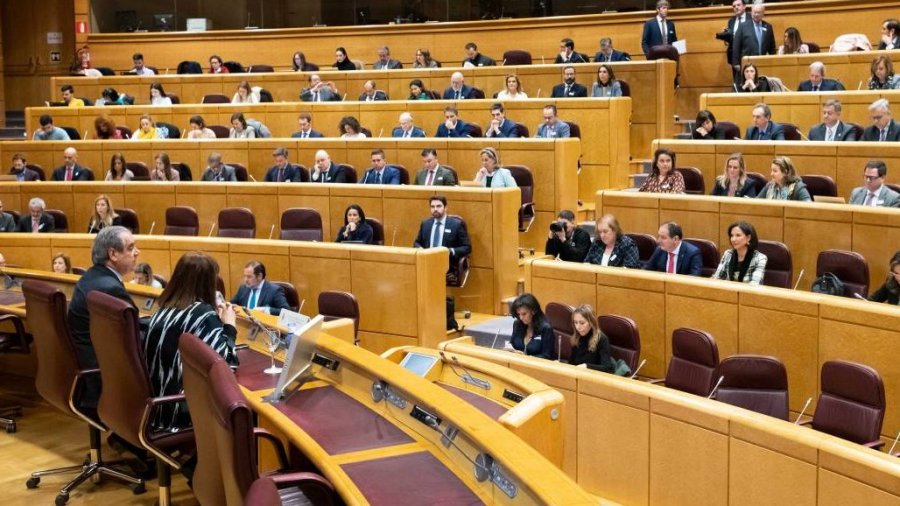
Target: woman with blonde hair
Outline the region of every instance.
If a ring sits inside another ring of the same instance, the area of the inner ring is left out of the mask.
[[[741,153],[734,153],[726,160],[724,170],[722,175],[717,176],[715,182],[711,195],[716,196],[743,197],[753,198],[756,197],[756,188],[753,180],[747,177],[744,160]]]
[[[502,187],[518,187],[509,170],[500,166],[500,156],[498,151],[492,147],[488,147],[481,150],[480,154],[482,166],[476,173],[475,181],[485,187],[499,188]]]
[[[121,225],[121,217],[115,212],[108,196],[104,195],[99,195],[95,200],[95,205],[90,224],[87,233],[97,233],[104,228],[111,226],[117,226]]]
[[[497,97],[498,100],[512,100],[527,99],[528,95],[524,91],[523,85],[516,74],[508,74],[505,78],[505,82],[506,86],[504,90],[498,92]]]
[[[140,117],[138,130],[133,132],[131,139],[134,140],[151,140],[166,138],[162,133],[155,125],[150,114],[142,114]]]
[[[593,309],[590,305],[584,304],[575,309],[572,316],[572,321],[575,332],[570,338],[571,352],[569,364],[612,374],[616,373],[617,363],[612,356],[609,338],[601,332],[598,322]]]

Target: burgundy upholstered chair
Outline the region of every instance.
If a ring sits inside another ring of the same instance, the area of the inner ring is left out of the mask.
[[[715,243],[709,240],[696,238],[687,238],[683,240],[695,246],[700,250],[702,259],[701,276],[708,278],[714,274],[718,266],[720,259],[719,251]]]
[[[257,479],[251,484],[250,488],[244,498],[244,504],[248,506],[283,506],[282,498],[279,495],[279,491],[273,480],[267,477],[262,477]]]
[[[226,96],[222,94],[206,94],[201,99],[201,104],[227,104],[232,101]]]
[[[695,195],[706,195],[705,184],[702,172],[697,167],[684,166],[686,167],[677,167],[675,170],[682,174],[685,184],[685,193]]]
[[[600,329],[610,340],[612,358],[624,360],[633,372],[637,371],[640,358],[641,345],[640,336],[636,323],[630,318],[619,315],[601,315],[598,319]]]
[[[252,212],[246,208],[235,207],[220,209],[218,216],[218,237],[237,238],[254,238],[256,233],[256,225],[255,218]]]
[[[667,387],[705,397],[709,395],[713,387],[716,370],[719,364],[718,348],[712,335],[704,331],[690,328],[678,328],[673,331],[672,342],[672,356],[664,382]]]
[[[789,407],[787,372],[783,364],[776,357],[756,355],[734,355],[721,361],[715,377],[724,377],[714,397],[719,401],[788,421]]]
[[[844,297],[853,297],[854,292],[865,298],[868,294],[869,282],[869,271],[866,259],[861,254],[851,251],[831,249],[819,253],[816,266],[816,279],[826,272],[830,272],[839,278],[844,285]]]
[[[803,175],[800,177],[814,201],[817,196],[837,197],[837,187],[835,182],[830,176],[822,175]]]
[[[69,227],[67,217],[63,211],[55,209],[45,209],[45,213],[53,217],[54,221],[54,231],[58,233],[66,233],[69,231]]]
[[[298,293],[294,285],[289,282],[279,281],[272,281],[273,284],[281,287],[285,295],[286,300],[292,311],[298,311],[300,301]]]
[[[9,314],[0,315],[0,324],[7,324],[12,325],[12,332],[0,331],[0,354],[8,354],[28,355],[30,352],[29,340],[23,322],[17,315]],[[20,405],[8,405],[4,406],[0,406],[0,424],[5,427],[7,433],[15,433],[17,429],[16,421],[12,417],[22,415],[22,408]]]
[[[882,379],[876,370],[866,365],[845,361],[828,361],[823,364],[821,371],[821,390],[813,419],[810,423],[813,429],[875,449],[880,449],[884,444],[880,437],[886,405],[884,385]]]
[[[518,213],[519,232],[527,232],[534,221],[536,216],[534,197],[535,188],[533,175],[531,171],[528,167],[519,165],[512,165],[504,167],[509,170],[512,176],[520,190],[521,198],[521,204]]]
[[[120,217],[121,225],[130,230],[134,234],[140,234],[140,225],[138,215],[134,210],[127,208],[119,208],[115,211]]]
[[[575,308],[571,305],[554,302],[550,302],[546,305],[545,312],[546,316],[554,332],[555,340],[554,344],[555,358],[566,362],[570,359],[572,350],[571,339],[575,332],[574,326],[572,322],[572,318]]]
[[[166,219],[164,235],[187,236],[197,236],[199,232],[199,218],[194,208],[187,206],[174,206],[166,209],[165,219]]]
[[[792,283],[793,269],[791,252],[784,243],[776,241],[771,241],[759,240],[757,248],[761,253],[766,255],[767,260],[765,273],[762,284],[768,286],[787,288],[792,288]]]
[[[525,50],[514,49],[505,51],[503,55],[503,65],[531,65],[533,61],[531,53]]]
[[[354,329],[355,337],[358,333],[359,327],[360,313],[358,303],[354,295],[350,292],[336,291],[324,291],[319,294],[317,303],[319,313],[324,316],[326,322],[342,318],[348,318],[354,320]],[[358,338],[355,338],[355,344],[358,344]]]
[[[381,221],[375,218],[367,217],[366,221],[371,227],[373,232],[372,243],[374,245],[384,245],[385,241],[385,236],[384,227]]]
[[[285,240],[310,241],[323,241],[322,221],[321,216],[317,210],[310,208],[288,208],[282,214],[280,224],[280,239]]]
[[[644,233],[626,233],[625,235],[632,239],[638,249],[639,255],[639,259],[642,265],[646,264],[651,257],[657,246],[656,240],[652,235]]]

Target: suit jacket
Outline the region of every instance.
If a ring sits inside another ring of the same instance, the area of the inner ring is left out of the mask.
[[[586,87],[576,82],[572,84],[568,94],[565,93],[565,83],[560,84],[553,87],[551,97],[554,98],[576,98],[578,97],[585,98],[589,95]]]
[[[584,63],[588,63],[585,56],[580,53],[574,51],[564,60],[561,54],[557,54],[554,64],[565,64]]]
[[[214,174],[212,169],[208,167],[205,169],[201,177],[201,181],[209,182],[212,181],[218,181],[235,182],[237,181],[234,167],[227,165],[224,165],[219,173],[218,177]]]
[[[761,138],[759,135],[759,129],[755,126],[749,127],[746,133],[745,140],[785,140],[784,130],[783,126],[774,122],[770,121],[765,131],[763,132]]]
[[[594,59],[596,63],[608,62],[631,61],[631,57],[629,53],[613,49],[612,54],[608,57],[602,52],[598,51],[595,55]]]
[[[23,176],[22,181],[39,181],[41,176],[35,171],[26,167],[21,172]],[[9,175],[18,175],[14,170],[10,168]]]
[[[876,205],[879,207],[900,207],[900,194],[887,187],[886,185],[882,185],[881,189],[878,194],[876,200]],[[864,187],[858,187],[852,190],[849,203],[855,205],[864,205],[868,190]]]
[[[571,136],[569,125],[565,122],[558,119],[556,123],[553,127],[549,127],[546,123],[542,123],[538,126],[535,138],[567,138]]]
[[[381,184],[390,184],[397,185],[401,184],[400,177],[400,171],[395,167],[388,165],[386,165],[383,170]],[[359,179],[358,184],[376,184],[376,173],[374,167],[366,170],[366,171],[363,177]]]
[[[90,169],[77,164],[74,164],[73,171],[72,181],[88,181],[93,180],[93,175]],[[65,181],[66,167],[63,165],[53,171],[51,179],[53,181]]]
[[[347,175],[343,168],[331,161],[331,164],[326,172],[320,173],[318,179],[313,179],[312,172],[310,177],[312,182],[327,183],[347,183]]]
[[[900,123],[898,123],[892,119],[888,127],[888,132],[886,141],[894,141],[892,142],[900,141]],[[880,137],[880,131],[873,125],[871,125],[865,129],[863,135],[863,141],[879,141]]]
[[[701,275],[702,261],[702,256],[699,249],[686,241],[681,241],[681,244],[675,267],[675,273],[680,274],[685,274],[697,276]],[[661,272],[666,272],[668,260],[668,253],[660,247],[657,247],[644,269]]]
[[[472,96],[473,91],[472,87],[464,84],[460,91],[460,99],[471,99],[476,98]],[[442,98],[445,100],[456,100],[456,93],[451,86],[445,89]]]
[[[465,222],[460,218],[453,216],[445,216],[443,232],[443,238],[440,245],[449,248],[451,258],[469,255],[471,252],[471,247],[468,236]],[[414,242],[414,247],[427,249],[431,247],[431,239],[432,229],[435,222],[434,218],[429,218],[422,221],[420,225],[420,229]]]
[[[644,25],[641,42],[641,46],[645,56],[649,56],[650,48],[654,46],[663,45],[664,43],[662,34],[660,30],[660,24],[658,19],[655,15],[654,17],[646,21]],[[678,40],[674,23],[670,20],[666,18],[665,22],[668,33],[667,42],[670,45]]]
[[[331,88],[327,86],[322,86],[319,90],[319,94],[320,102],[337,101],[341,101],[341,96],[331,90]],[[305,88],[300,95],[300,101],[309,102],[313,101],[314,95],[310,88]]]
[[[766,255],[755,249],[749,261],[747,269],[742,282],[752,285],[761,285],[763,280],[767,263],[767,259]],[[734,249],[728,249],[722,256],[719,264],[711,279],[717,279],[735,281],[738,274],[733,268],[731,264],[732,258],[736,254]]]
[[[303,174],[299,167],[293,164],[288,163],[284,171],[283,178],[283,182],[303,182]],[[278,182],[278,172],[279,170],[277,166],[273,166],[267,170],[264,179],[265,182]]]
[[[372,66],[372,70],[386,70],[401,69],[404,67],[400,61],[393,59],[389,59],[386,63],[380,60],[376,61]]]
[[[893,49],[900,49],[900,34],[893,39]],[[883,50],[887,49],[887,44],[883,41],[881,41],[878,46],[878,50]]]
[[[410,138],[422,138],[427,137],[425,133],[421,128],[413,126]],[[391,136],[394,138],[402,138],[404,134],[403,129],[400,127],[393,128]]]
[[[762,54],[775,54],[776,48],[773,26],[765,21],[761,22],[763,31],[762,52],[760,52],[759,42],[757,38],[753,21],[751,19],[741,23],[731,46],[732,56],[732,61],[734,65],[739,65],[743,56],[754,56]]]
[[[387,95],[384,91],[380,90],[376,90],[372,99],[374,101],[385,101],[389,100]],[[367,94],[364,92],[359,95],[358,101],[367,101],[366,96]]]
[[[322,133],[311,129],[308,134],[308,138],[323,138],[324,136]],[[295,132],[290,136],[293,138],[302,138],[302,133],[299,131]]]
[[[478,67],[479,66],[496,66],[496,61],[493,59],[478,52],[474,58],[467,58],[461,62],[461,66],[465,66],[467,62],[471,65]]]
[[[455,178],[454,173],[444,166],[438,166],[435,173],[432,184],[434,186],[453,186],[457,185],[456,176]],[[425,185],[427,178],[427,169],[422,168],[418,171],[415,178],[415,185]]]
[[[485,132],[484,136],[487,137],[510,138],[519,137],[516,128],[516,123],[506,118],[499,126],[500,133],[498,134],[494,133],[489,123],[485,128]]]
[[[281,308],[290,309],[283,291],[281,287],[273,283],[264,280],[257,296],[255,307],[268,307],[269,314],[276,315],[280,314]],[[230,302],[244,307],[248,307],[251,291],[246,285],[242,284]]]
[[[818,91],[844,91],[845,87],[841,83],[836,80],[827,78],[822,80]],[[810,80],[804,80],[799,84],[798,89],[799,92],[811,92],[813,86]]]
[[[842,122],[839,122],[835,132],[835,141],[857,141],[856,135],[853,130],[846,124]],[[826,137],[826,127],[824,123],[820,123],[810,128],[808,136],[809,140],[814,141],[824,141]]]
[[[39,233],[47,233],[54,232],[55,228],[55,222],[53,216],[45,212],[41,216],[39,220]],[[18,231],[25,233],[32,233],[32,219],[30,214],[21,215],[18,225]]]
[[[18,228],[18,224],[16,223],[15,219],[12,215],[8,213],[0,212],[0,233],[5,232],[16,232]]]
[[[740,197],[753,198],[757,197],[755,184],[753,180],[749,178],[747,178],[742,188],[735,193],[734,197]],[[721,182],[717,179],[714,183],[711,193],[712,196],[728,196],[728,187],[727,189],[728,182]]]
[[[445,124],[441,123],[438,127],[435,137],[455,137],[464,138],[470,136],[470,132],[467,124],[458,118],[455,128],[451,130],[447,128]]]
[[[737,25],[737,23],[739,16],[733,16],[729,21],[725,29],[721,35],[717,35],[717,38],[721,38],[725,43],[727,48],[726,55],[727,60],[730,65],[739,65],[741,62],[735,62],[733,58],[733,54],[730,48],[733,43],[735,35],[740,25]],[[741,21],[741,24],[752,20],[750,12],[745,12]]]

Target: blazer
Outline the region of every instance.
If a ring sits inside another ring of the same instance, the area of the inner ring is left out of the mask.
[[[869,296],[868,300],[875,302],[880,302],[895,305],[900,305],[900,292],[890,286],[896,287],[896,283],[891,283],[891,278],[889,274],[889,279],[884,283],[874,292]]]
[[[691,132],[692,139],[697,140],[734,140],[732,139],[725,139],[725,131],[721,126],[715,125],[712,130],[705,135],[701,135],[696,128]]]
[[[808,202],[812,200],[808,190],[802,180],[798,179],[796,182],[792,183],[793,188],[784,200],[804,201]],[[769,181],[764,187],[757,196],[756,198],[776,200],[781,200],[780,195],[776,198],[774,183]],[[770,198],[769,191],[773,192],[772,198]]]
[[[400,171],[395,167],[388,165],[383,168],[381,184],[390,184],[397,185],[401,184],[400,179]],[[376,184],[376,180],[377,176],[374,167],[366,170],[365,175],[357,182],[360,184]]]
[[[747,178],[744,185],[735,193],[734,197],[741,197],[754,198],[757,196],[756,189],[753,179]],[[728,196],[728,190],[727,186],[723,186],[717,179],[714,183],[711,193],[712,196]]]
[[[900,207],[900,194],[883,184],[876,198],[876,205],[879,207]],[[852,190],[849,203],[855,205],[864,205],[868,191],[866,187],[857,187]]]
[[[45,212],[44,211],[39,220],[39,233],[45,233],[54,232],[55,228],[55,222],[53,216]],[[20,217],[18,225],[18,231],[25,233],[32,233],[32,219],[30,214],[26,214]]]
[[[324,136],[322,133],[311,129],[308,134],[307,138],[323,138]],[[303,138],[303,133],[299,131],[295,132],[290,136],[293,138]]]
[[[675,273],[697,276],[701,275],[702,261],[702,256],[699,249],[686,241],[681,241],[681,244],[675,267]],[[653,271],[666,272],[668,260],[668,253],[658,246],[643,269]]]
[[[510,339],[510,343],[513,348],[523,352],[527,355],[548,359],[552,359],[555,346],[555,334],[549,322],[545,319],[539,328],[534,331],[532,338],[526,346],[524,342],[525,334],[527,330],[526,326],[516,317],[513,324],[513,330]]]
[[[432,183],[433,186],[454,186],[458,184],[453,172],[444,166],[438,166],[435,173]],[[415,177],[415,185],[425,185],[428,174],[428,170],[423,168],[418,171]]]
[[[517,185],[509,170],[501,167],[496,168],[492,177],[490,187],[494,188],[511,187],[515,188]],[[482,181],[480,181],[482,187],[486,186],[487,178],[486,176]]]
[[[470,132],[467,124],[458,118],[456,125],[452,130],[448,129],[444,123],[441,123],[438,127],[435,137],[453,137],[464,138],[470,136]]]
[[[93,220],[90,220],[87,228],[86,229],[86,233],[91,234],[96,234],[100,232],[106,226],[99,226]],[[112,226],[122,226],[122,221],[121,216],[117,215],[112,220]]]
[[[5,232],[16,232],[18,228],[18,224],[17,224],[13,215],[8,213],[0,212],[0,233]]]
[[[894,49],[900,49],[900,35],[897,35],[892,41],[893,50]],[[883,50],[887,49],[887,44],[882,40],[879,44],[878,46],[878,50]]]
[[[846,124],[839,121],[839,122],[836,128],[834,141],[856,141],[858,140],[854,131]],[[809,140],[814,141],[825,141],[826,135],[826,127],[824,123],[820,123],[810,128],[808,136]]]
[[[546,240],[545,247],[545,254],[557,257],[562,261],[577,262],[581,263],[585,261],[585,258],[591,246],[591,238],[589,233],[576,226],[573,231],[572,236],[563,241],[559,240],[555,234]]]
[[[743,282],[752,285],[761,285],[765,272],[767,261],[766,255],[757,250],[754,250],[744,277]],[[724,253],[716,270],[712,277],[714,279],[737,281],[738,271],[733,270],[732,259],[735,255],[735,250],[729,249]]]
[[[516,123],[507,118],[506,117],[499,126],[500,133],[498,134],[494,133],[489,123],[485,128],[484,132],[484,137],[510,138],[519,137],[516,128]]]
[[[255,307],[268,307],[268,313],[272,315],[279,315],[281,308],[290,309],[283,291],[281,287],[264,279],[257,295]],[[251,290],[246,285],[242,284],[230,302],[235,305],[239,305],[246,308],[248,306]]]
[[[386,70],[401,69],[404,67],[400,61],[394,59],[390,59],[386,62],[379,60],[372,64],[372,70]]]
[[[598,81],[593,82],[591,97],[622,97],[622,90],[621,85],[618,80],[613,80],[608,86],[601,86]]]
[[[342,169],[344,168],[332,162],[328,170],[319,174],[319,177],[314,179],[312,173],[310,176],[310,182],[327,183],[347,183],[347,173]]]
[[[744,56],[756,56],[762,54],[775,54],[776,50],[776,46],[774,32],[772,25],[764,21],[761,22],[763,32],[762,51],[760,51],[760,45],[755,32],[755,25],[751,18],[746,21],[741,23],[739,29],[734,35],[734,39],[731,46],[732,57],[731,61],[738,66]]]
[[[380,90],[376,90],[372,99],[372,101],[385,101],[389,100],[388,95],[384,91]],[[367,101],[366,93],[364,92],[359,95],[358,101]]]
[[[588,96],[587,88],[579,83],[573,83],[570,87],[569,93],[565,94],[565,83],[563,83],[553,87],[551,97],[554,98],[576,98],[580,97],[585,98]]]
[[[79,165],[75,164],[73,168],[73,172],[72,181],[88,181],[93,180],[93,175],[90,169]],[[65,181],[66,168],[64,164],[63,166],[57,168],[53,171],[51,179],[53,181]]]
[[[459,93],[459,99],[472,99],[475,97],[472,96],[473,88],[470,86],[464,84],[461,89]],[[456,93],[451,86],[445,89],[442,98],[445,100],[456,100]]]
[[[461,62],[461,66],[465,66],[467,62],[468,63],[473,66],[496,66],[496,61],[493,59],[478,52],[475,57],[466,59]]]
[[[594,57],[594,61],[598,63],[605,62],[631,61],[631,57],[629,53],[613,49],[612,54],[608,57],[602,52],[597,52]]]
[[[573,51],[568,58],[564,59],[561,54],[557,54],[554,64],[564,64],[585,63],[589,62],[585,59],[587,55],[583,55],[577,51]]]
[[[303,173],[297,165],[288,163],[284,170],[283,178],[283,182],[303,182]],[[278,175],[279,169],[276,165],[268,169],[264,177],[264,182],[278,182]]]
[[[418,127],[413,126],[410,136],[412,138],[422,138],[426,137],[425,131]],[[403,138],[404,132],[402,128],[398,126],[393,129],[391,134],[392,138]]]
[[[735,16],[730,18],[725,29],[721,34],[717,34],[716,38],[718,38],[724,41],[726,45],[726,56],[727,62],[731,65],[738,65],[741,63],[733,61],[733,54],[730,48],[733,43],[735,34],[740,26],[737,23],[740,16]],[[746,11],[741,19],[741,24],[751,21],[751,14]]]
[[[754,126],[748,128],[745,136],[745,140],[785,140],[784,128],[780,124],[770,121],[765,131],[762,132],[761,136],[758,128]]]
[[[323,86],[318,90],[319,94],[320,102],[337,101],[341,101],[341,96],[333,91],[327,86]],[[306,102],[312,102],[314,97],[313,91],[309,88],[305,88],[300,95],[300,100]]]
[[[567,138],[571,136],[569,124],[564,121],[558,119],[555,124],[556,125],[550,126],[545,123],[541,123],[538,127],[534,138]]]
[[[471,254],[471,246],[468,237],[466,223],[458,217],[446,215],[444,219],[443,238],[440,245],[449,249],[451,258],[465,256]],[[419,231],[412,247],[429,249],[431,246],[431,241],[432,229],[435,222],[435,218],[427,218],[421,222]]]
[[[826,79],[828,78],[822,80],[818,91],[844,91],[845,87],[839,81],[832,79]],[[798,87],[798,92],[811,92],[813,87],[813,86],[810,80],[803,80]]]
[[[893,142],[900,141],[900,125],[894,120],[892,118],[888,127],[888,131],[886,141],[891,141]],[[863,141],[879,141],[880,137],[880,130],[873,125],[871,125],[865,129],[863,135]]]
[[[611,253],[607,266],[612,267],[641,268],[641,264],[639,256],[639,251],[633,239],[623,234],[616,242]],[[598,238],[593,241],[583,262],[597,265],[601,264],[605,246]]]
[[[211,168],[207,167],[202,174],[201,181],[209,182],[212,181],[220,181],[235,182],[237,181],[234,167],[226,164],[222,168],[217,177]]]
[[[663,45],[664,43],[662,34],[660,30],[660,25],[658,17],[654,17],[646,21],[644,25],[641,41],[641,46],[645,56],[649,56],[650,48],[654,46]],[[666,18],[665,22],[668,33],[667,42],[670,45],[678,40],[674,23],[670,20]]]
[[[15,173],[13,169],[10,169],[9,174],[10,175],[18,176],[20,174],[22,175],[22,181],[39,181],[40,177],[37,172],[26,167],[19,173]]]
[[[364,244],[373,244],[374,231],[371,226],[366,222],[359,222],[356,230],[350,233],[346,239],[344,236],[344,232],[347,226],[347,225],[342,226],[338,232],[334,242],[338,243],[348,241],[353,241],[360,242]]]

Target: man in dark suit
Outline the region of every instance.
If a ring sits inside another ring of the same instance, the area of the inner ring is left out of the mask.
[[[69,147],[64,150],[64,164],[53,171],[51,180],[56,181],[90,181],[94,179],[92,171],[87,168],[77,164],[77,151],[74,147]]]
[[[208,166],[202,173],[200,180],[206,182],[237,182],[236,172],[234,167],[223,163],[221,154],[217,152],[213,152],[208,157]]]
[[[376,84],[374,80],[369,80],[364,83],[364,91],[359,96],[358,100],[362,102],[381,101],[388,101],[388,96],[384,91],[376,89]]]
[[[404,67],[400,61],[391,58],[389,46],[382,46],[377,51],[378,59],[372,66],[373,70],[386,70],[401,69]]]
[[[887,99],[882,98],[875,101],[869,107],[870,118],[872,119],[872,124],[864,130],[862,141],[889,142],[895,142],[900,141],[900,125],[892,119],[892,115],[890,109],[890,105]]]
[[[570,66],[566,66],[563,71],[564,82],[553,87],[551,97],[554,98],[586,98],[588,95],[586,87],[575,82],[576,74],[574,67]]]
[[[746,133],[745,140],[785,140],[784,130],[783,126],[771,121],[771,110],[767,104],[759,103],[754,106],[752,112],[752,116],[754,125],[748,128]]]
[[[341,101],[342,98],[333,82],[323,82],[318,74],[312,74],[309,79],[309,86],[300,93],[300,100],[306,102],[318,102]]]
[[[298,122],[300,130],[292,134],[291,138],[324,138],[323,134],[312,129],[311,124],[312,119],[310,113],[304,112],[298,116]]]
[[[473,94],[473,88],[464,84],[464,75],[460,72],[454,72],[451,76],[451,83],[450,87],[446,88],[442,97],[445,100],[455,100],[472,99],[476,98]]]
[[[812,127],[809,132],[808,138],[812,141],[858,141],[856,134],[850,125],[846,124],[841,121],[841,112],[842,106],[840,101],[835,99],[830,99],[823,104],[823,122]]]
[[[470,42],[465,45],[466,59],[462,60],[461,66],[465,67],[497,66],[495,60],[491,58],[479,53],[477,45],[473,42]]]
[[[289,163],[288,158],[288,148],[280,147],[273,150],[273,157],[276,164],[267,170],[264,179],[265,182],[304,182],[303,171],[297,166]]]
[[[437,152],[434,148],[425,148],[421,153],[423,164],[423,168],[417,172],[415,179],[415,185],[434,186],[453,186],[457,185],[456,176],[452,170],[439,164]]]
[[[414,243],[414,247],[419,248],[445,247],[449,249],[449,270],[453,269],[459,258],[470,254],[471,250],[465,222],[456,217],[448,216],[447,211],[447,198],[442,195],[432,195],[429,200],[432,217],[421,221],[420,229]]]
[[[733,12],[733,17],[729,19],[728,23],[723,31],[715,35],[716,38],[723,41],[726,46],[726,58],[729,65],[741,65],[733,60],[733,54],[730,48],[733,42],[734,37],[742,23],[749,21],[749,17],[746,11],[746,3],[742,0],[733,0],[732,4]]]
[[[732,56],[731,60],[733,65],[740,67],[743,56],[753,56],[771,54],[775,54],[776,48],[773,26],[763,20],[765,8],[763,4],[752,4],[751,9],[751,22],[742,22],[734,36],[731,46]],[[740,68],[735,75],[735,83],[740,86]]]
[[[49,233],[55,231],[55,224],[53,216],[44,212],[46,205],[43,199],[39,198],[32,198],[29,202],[29,214],[20,218],[17,228],[19,232],[26,233]]]
[[[586,63],[587,62],[584,56],[574,50],[574,41],[570,38],[563,38],[560,42],[560,52],[557,56],[554,62],[556,64],[563,64]]]
[[[845,91],[844,86],[835,79],[825,79],[825,66],[822,62],[816,61],[809,65],[809,79],[801,82],[798,87],[798,92],[837,91]]]
[[[315,155],[315,163],[313,172],[310,177],[310,182],[327,183],[347,183],[348,179],[347,174],[341,166],[333,163],[330,159],[330,155],[324,150],[318,150]]]
[[[491,111],[492,119],[490,124],[486,127],[484,137],[512,138],[519,137],[515,122],[505,118],[505,111],[502,103],[496,103],[491,106]]]
[[[900,49],[900,20],[889,18],[884,21],[882,25],[882,32],[881,41],[878,47],[879,50],[885,50]]]
[[[658,246],[648,261],[644,269],[653,271],[700,276],[702,267],[702,256],[700,250],[691,244],[683,241],[683,230],[677,222],[666,222],[659,228],[657,242]]]
[[[626,61],[631,61],[630,55],[626,52],[613,49],[613,44],[611,38],[605,37],[600,40],[600,50],[595,54],[594,61],[598,63]]]
[[[371,168],[367,169],[364,175],[358,182],[360,184],[392,184],[397,185],[401,184],[400,177],[400,171],[395,167],[386,164],[384,152],[381,148],[377,148],[371,151],[371,161],[373,165]]]
[[[415,126],[413,122],[413,118],[411,114],[407,112],[402,112],[399,118],[400,126],[393,128],[391,136],[394,138],[423,138],[427,136],[421,128]]]
[[[281,309],[290,309],[283,290],[280,286],[266,281],[266,270],[265,265],[253,259],[245,265],[243,272],[243,283],[230,302],[248,309],[254,309],[274,315],[280,314]]]
[[[670,45],[678,40],[674,23],[667,19],[668,10],[670,6],[668,0],[659,0],[656,5],[657,16],[645,22],[642,35],[641,46],[645,56],[649,57],[650,50],[653,46],[664,45]]]
[[[38,173],[31,169],[27,168],[25,156],[19,153],[15,153],[12,158],[13,167],[10,169],[9,174],[16,176],[16,180],[20,182],[26,181],[39,181],[40,177]]]
[[[440,125],[439,126],[434,137],[455,137],[462,138],[470,136],[469,127],[464,121],[458,118],[458,110],[453,106],[447,106],[444,110],[445,122]]]
[[[7,232],[16,232],[18,228],[18,224],[12,214],[6,213],[3,212],[3,204],[0,200],[0,233]]]

